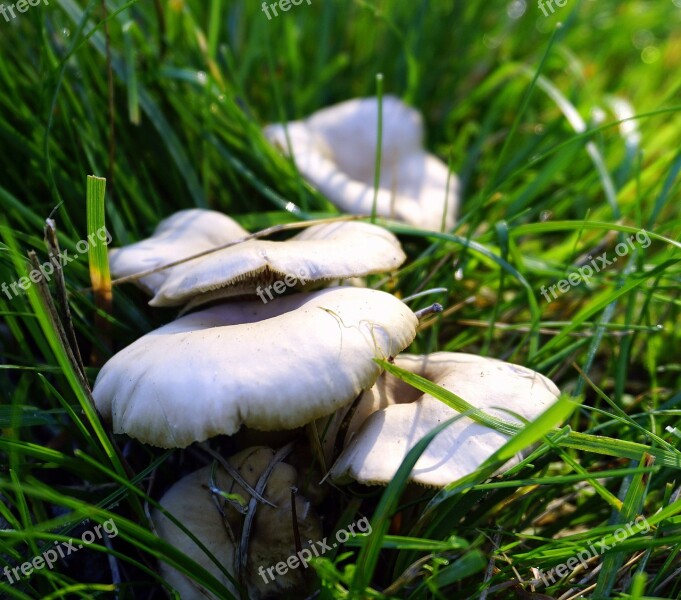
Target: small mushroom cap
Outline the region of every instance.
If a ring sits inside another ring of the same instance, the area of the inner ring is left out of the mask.
[[[378,102],[376,98],[350,100],[316,112],[306,120],[288,123],[287,127],[296,164],[302,175],[342,210],[356,214],[371,214],[374,198],[374,168],[377,144]],[[440,231],[444,222],[445,231],[453,226],[458,206],[459,187],[457,177],[449,173],[447,165],[423,149],[423,127],[421,115],[391,95],[383,98],[383,120],[380,182],[376,203],[378,215],[403,221],[415,226]],[[285,152],[289,149],[284,125],[276,124],[265,127],[265,135]]]
[[[262,430],[290,429],[304,425],[352,401],[362,390],[371,387],[381,371],[373,359],[397,354],[414,340],[418,320],[406,305],[390,294],[374,290],[344,287],[284,296],[264,305],[260,300],[237,302],[216,306],[184,316],[142,337],[110,359],[101,370],[93,391],[96,407],[105,418],[112,421],[114,433],[125,433],[143,442],[162,447],[183,447],[219,434],[233,434],[243,425]]]
[[[236,547],[221,519],[208,487],[210,479],[211,467],[205,467],[184,477],[169,489],[160,501],[161,505],[194,534],[206,547],[209,551],[230,573],[234,574],[235,568]],[[155,509],[152,513],[152,519],[157,535],[173,545],[187,556],[205,568],[236,596],[236,590],[229,580],[194,542],[159,510]],[[216,598],[207,592],[203,593],[195,583],[183,574],[162,562],[161,573],[166,581],[178,591],[181,598],[188,600],[211,598]],[[233,480],[222,469],[218,469],[216,475],[216,484],[222,490],[228,489]]]
[[[376,386],[366,393],[362,414],[370,412],[372,407],[382,407],[368,417],[331,469],[331,479],[340,484],[353,480],[368,484],[386,484],[393,478],[408,451],[440,423],[459,414],[437,399],[421,393],[392,375],[383,372]],[[518,414],[531,421],[553,404],[560,393],[554,383],[542,375],[524,367],[494,359],[467,354],[445,352],[422,356],[401,355],[394,360],[397,366],[426,378],[457,395],[488,414],[508,421],[519,422],[506,411]],[[509,438],[466,417],[461,417],[434,438],[415,465],[409,480],[427,486],[442,487],[472,472],[505,443]]]
[[[258,288],[289,277],[303,284],[316,281],[342,279],[388,271],[398,268],[406,258],[398,239],[386,229],[368,223],[348,222],[318,224],[308,228],[289,240],[283,242],[252,240],[217,251],[173,268],[150,302],[151,306],[168,306],[184,304],[193,299],[192,307],[198,303],[234,295],[255,294]]]
[[[112,249],[109,254],[111,271],[113,278],[125,277],[163,266],[246,236],[249,233],[229,217],[219,212],[201,209],[186,209],[178,212],[160,222],[151,237],[123,248]],[[171,272],[171,268],[138,279],[134,282],[149,294],[154,294]]]
[[[301,568],[276,577],[266,583],[258,573],[259,567],[268,568],[296,553],[293,533],[291,488],[297,486],[298,476],[295,467],[280,461],[272,470],[264,490],[264,495],[275,507],[258,503],[249,537],[247,563],[244,576],[249,598],[256,600],[294,589],[303,589],[305,570]],[[199,539],[232,575],[237,578],[237,550],[235,545],[242,537],[244,516],[221,499],[220,506],[225,516],[224,520],[209,489],[211,467],[205,467],[184,477],[166,492],[160,503]],[[158,535],[175,546],[221,581],[232,593],[237,594],[230,581],[194,542],[159,510],[153,510],[152,519]],[[269,467],[275,453],[267,447],[251,447],[227,459],[250,486],[254,488],[263,472]],[[321,522],[306,498],[298,493],[295,498],[297,518],[301,541],[322,539]],[[179,592],[182,600],[216,598],[200,590],[197,584],[173,568],[161,563],[161,571],[166,580]],[[232,494],[237,494],[247,502],[252,497],[221,468],[217,468],[215,482],[219,490]]]

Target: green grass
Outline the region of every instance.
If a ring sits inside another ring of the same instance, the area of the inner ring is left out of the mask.
[[[460,351],[493,356],[531,367],[551,377],[576,404],[561,427],[548,418],[525,428],[479,471],[441,491],[405,488],[408,463],[387,489],[346,488],[324,504],[327,525],[348,523],[369,514],[375,532],[316,562],[324,598],[542,598],[681,598],[681,433],[667,430],[681,425],[681,235],[681,149],[681,8],[665,0],[569,2],[548,19],[532,1],[518,18],[509,17],[520,4],[450,0],[311,0],[268,22],[257,1],[140,0],[108,2],[105,19],[102,2],[53,0],[7,22],[0,16],[0,282],[13,283],[32,269],[27,252],[35,249],[38,264],[48,260],[42,232],[47,217],[56,220],[59,246],[75,256],[75,244],[101,226],[104,215],[93,196],[88,220],[87,175],[106,177],[105,223],[117,246],[148,236],[161,218],[185,207],[206,207],[226,212],[250,230],[333,214],[334,206],[298,177],[295,167],[264,142],[262,124],[299,117],[348,98],[375,94],[379,72],[383,93],[400,96],[424,113],[428,148],[450,163],[462,182],[460,225],[445,235],[392,224],[410,258],[393,278],[375,278],[381,289],[406,297],[432,287],[448,291],[412,300],[414,310],[441,301],[446,312],[426,320],[410,352]],[[221,584],[151,532],[146,514],[171,482],[200,464],[190,451],[163,452],[111,434],[93,410],[89,388],[103,359],[176,314],[149,308],[143,295],[127,284],[113,288],[113,310],[89,291],[91,269],[106,292],[107,267],[100,251],[90,265],[84,253],[45,288],[36,283],[17,297],[0,292],[0,596],[10,598],[163,598],[156,560],[161,557],[225,598]],[[10,586],[1,570],[31,559],[56,540],[65,541],[113,517],[120,533]],[[532,589],[528,582],[600,542],[641,514],[651,531],[625,540],[592,562],[587,572]],[[613,265],[547,303],[540,292],[597,255],[615,256],[615,246],[645,228],[651,244],[636,244]],[[510,452],[541,439],[524,462],[499,476],[492,476]],[[74,330],[57,326],[66,309],[67,297]],[[77,339],[84,368],[63,341]],[[635,117],[625,120],[616,100],[627,100]],[[221,438],[214,447],[229,452],[231,441]],[[442,397],[467,411],[458,398]]]

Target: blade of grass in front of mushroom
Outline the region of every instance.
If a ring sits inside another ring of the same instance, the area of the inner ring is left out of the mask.
[[[476,485],[482,483],[511,458],[551,432],[556,423],[564,421],[578,406],[567,398],[561,397],[534,421],[527,423],[521,431],[510,439],[473,472],[439,491],[427,505],[423,513],[413,526],[410,532],[412,536],[436,537],[441,529],[445,521],[452,523],[456,521],[462,501],[466,493]],[[398,557],[395,570],[403,569],[415,559],[414,553],[406,553]],[[472,413],[467,412],[462,414],[473,419]],[[458,518],[464,516],[459,513]]]
[[[376,148],[374,168],[374,192],[372,204],[371,219],[371,224],[375,223],[376,217],[377,201],[380,184],[382,152],[383,112],[383,73],[377,73],[376,76],[377,101],[378,105],[376,131]]]
[[[88,247],[89,269],[96,311],[94,319],[95,327],[98,333],[98,339],[106,356],[111,355],[111,324],[108,317],[112,312],[113,303],[112,286],[106,242],[100,238],[100,232],[107,232],[106,239],[109,239],[105,216],[106,179],[94,176],[87,176],[87,201]],[[93,345],[91,360],[94,365],[101,366],[105,357],[101,355],[96,345]]]
[[[522,430],[523,426],[491,416],[476,408],[460,397],[426,379],[402,369],[382,359],[374,359],[382,368],[416,388],[440,400],[458,412],[466,413],[469,418],[483,425],[506,435],[512,436]],[[654,455],[661,463],[681,470],[681,451],[677,450],[671,451],[634,442],[592,435],[570,431],[566,437],[560,440],[560,446],[610,455],[638,459],[644,451]],[[552,435],[561,435],[559,431],[553,431]]]
[[[450,147],[447,164],[448,168],[448,172],[445,193],[444,205],[440,229],[441,232],[445,232],[446,228],[446,218],[449,208],[449,204],[452,200],[450,197],[450,188],[452,176],[454,175],[454,167],[453,162],[454,158],[453,153],[453,148]]]
[[[349,590],[350,598],[362,598],[373,578],[382,545],[383,538],[386,534],[390,524],[390,520],[396,511],[402,493],[408,482],[409,477],[416,463],[431,441],[445,428],[461,418],[461,415],[457,415],[439,425],[415,444],[405,457],[397,472],[383,493],[371,520],[371,535],[365,539],[356,561],[354,573]]]
[[[374,359],[377,364],[388,372],[425,393],[429,393],[460,413],[466,413],[479,423],[508,435],[513,435],[521,430],[522,426],[486,414],[451,392],[420,376],[399,367],[382,359]]]

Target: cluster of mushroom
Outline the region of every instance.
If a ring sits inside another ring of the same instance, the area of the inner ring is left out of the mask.
[[[337,222],[315,225],[284,242],[251,240],[229,246],[248,234],[233,221],[220,213],[195,209],[182,211],[161,222],[151,238],[111,252],[112,273],[116,278],[143,273],[171,263],[176,266],[148,273],[135,281],[152,296],[151,305],[195,307],[212,301],[208,308],[197,309],[145,335],[111,358],[103,367],[92,391],[98,411],[111,422],[115,433],[125,433],[145,443],[166,448],[182,448],[220,434],[231,435],[246,427],[263,431],[292,430],[329,415],[348,404],[375,382],[381,370],[373,359],[393,357],[409,345],[415,337],[418,318],[403,302],[385,292],[353,287],[333,287],[278,296],[265,303],[257,292],[305,272],[305,286],[397,269],[406,258],[396,237],[382,228],[365,223]],[[272,527],[292,505],[289,488],[296,483],[296,471],[280,462],[273,471],[263,456],[272,456],[271,449],[250,448],[248,456],[258,453],[258,467],[250,465],[238,483],[220,469],[210,484],[206,468],[184,478],[163,497],[161,504],[181,520],[255,599],[301,583],[300,574],[264,584],[255,569],[277,563],[297,551],[292,527]],[[156,512],[154,520],[158,533],[185,551],[229,587],[234,588],[210,557],[170,520]],[[297,527],[315,541],[320,521],[303,495],[297,498]],[[250,503],[246,516],[216,491],[236,488],[243,499],[258,494],[275,506]],[[168,581],[184,590],[183,598],[204,597],[194,582],[167,566],[161,566]],[[192,510],[176,501],[190,495]],[[193,260],[179,262],[209,249],[216,250]],[[230,458],[229,463],[241,464],[239,456]],[[235,552],[247,539],[247,550]],[[241,533],[249,522],[250,534]]]
[[[339,286],[335,282],[395,270],[407,259],[396,236],[381,227],[361,222],[330,222],[314,225],[285,241],[244,240],[250,234],[225,214],[190,208],[161,221],[151,238],[110,252],[113,277],[131,277],[151,298],[151,306],[180,307],[184,315],[145,335],[111,358],[100,371],[92,394],[100,414],[112,424],[113,431],[162,448],[183,448],[219,435],[233,436],[243,428],[273,433],[266,445],[279,446],[275,433],[308,426],[311,441],[308,456],[318,449],[319,477],[341,485],[353,480],[366,484],[388,484],[411,448],[437,425],[456,415],[454,410],[382,370],[374,358],[390,359],[399,367],[437,383],[490,414],[512,421],[535,419],[560,393],[551,381],[534,371],[497,360],[458,353],[439,353],[423,356],[401,354],[417,336],[418,315],[392,294],[359,287]],[[301,463],[290,445],[278,450],[258,445],[184,477],[166,492],[152,518],[157,533],[188,555],[236,594],[238,586],[252,598],[265,598],[305,588],[304,570],[267,580],[258,576],[259,569],[280,562],[322,536],[313,486],[292,497]],[[446,166],[421,150],[422,127],[419,115],[393,98],[385,99],[383,138],[391,152],[384,152],[377,213],[435,229],[452,224],[456,207],[456,179],[448,175]],[[288,128],[297,165],[327,195],[348,211],[367,212],[365,157],[356,156],[334,140],[356,136],[369,147],[378,140],[358,124],[375,114],[376,101],[360,100],[330,108]],[[508,438],[463,416],[438,435],[417,462],[410,481],[439,488],[475,470]],[[162,564],[163,577],[187,599],[215,597],[179,571]],[[270,126],[268,136],[280,142],[284,126]],[[169,513],[190,530],[200,546],[165,514]],[[413,186],[403,178],[416,172],[419,185]]]

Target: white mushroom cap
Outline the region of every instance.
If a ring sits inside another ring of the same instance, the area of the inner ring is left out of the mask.
[[[392,375],[383,372],[376,386],[366,393],[363,411],[365,415],[373,406],[382,408],[370,415],[330,470],[331,478],[340,483],[354,480],[369,484],[385,484],[393,478],[408,451],[440,423],[459,414],[442,402],[429,395],[421,393]],[[394,360],[397,366],[427,378],[490,415],[512,422],[519,422],[506,411],[520,415],[530,421],[542,413],[556,400],[560,393],[554,383],[542,375],[524,367],[497,360],[468,354],[443,352],[424,356],[401,355]],[[429,486],[442,487],[474,471],[508,440],[507,436],[477,423],[468,417],[461,417],[433,439],[416,464],[410,478],[414,482]],[[506,465],[515,464],[517,458]]]
[[[114,278],[125,277],[163,266],[246,236],[249,233],[229,217],[219,212],[201,209],[186,209],[178,212],[160,222],[151,237],[123,248],[113,249],[109,252],[111,273]],[[135,280],[136,284],[149,293],[155,293],[171,272],[171,268]]]
[[[373,290],[344,287],[286,296],[264,305],[260,300],[219,305],[187,315],[144,336],[117,354],[104,365],[97,379],[93,393],[97,408],[105,418],[112,421],[114,433],[125,433],[143,442],[162,447],[183,447],[219,434],[233,434],[243,425],[262,430],[293,429],[336,410],[373,385],[381,370],[372,358],[396,355],[415,338],[417,318],[405,304],[387,293]]]
[[[356,214],[371,214],[374,197],[374,169],[377,144],[378,102],[376,98],[350,100],[316,112],[306,120],[288,123],[287,128],[296,164],[302,175],[342,210]],[[383,98],[383,114],[381,170],[376,212],[379,216],[396,219],[422,228],[440,231],[444,220],[444,227],[447,231],[453,226],[459,201],[458,179],[453,173],[450,177],[446,164],[423,149],[423,127],[421,115],[391,95]],[[284,125],[276,124],[265,127],[265,135],[286,153],[288,149]]]
[[[151,306],[168,306],[184,304],[192,299],[192,305],[230,296],[248,294],[255,295],[257,288],[277,281],[294,280],[299,283],[341,279],[388,271],[398,268],[406,258],[398,239],[386,229],[368,223],[350,222],[336,222],[316,225],[305,229],[289,240],[281,242],[274,241],[252,240],[211,253],[173,268],[150,302]]]
[[[262,494],[276,506],[257,504],[249,538],[247,566],[243,574],[249,597],[254,600],[303,586],[306,573],[303,566],[284,575],[277,574],[273,580],[266,583],[258,573],[260,567],[268,568],[296,553],[292,514],[291,487],[297,485],[298,476],[295,468],[280,461],[272,470]],[[241,541],[244,516],[223,500],[219,504],[225,516],[224,520],[209,489],[211,467],[204,467],[184,477],[169,489],[160,501],[161,505],[194,534],[233,577],[237,579],[237,550],[235,544]],[[192,540],[159,510],[153,510],[152,518],[157,534],[207,570],[235,595],[236,591],[228,578]],[[270,448],[254,447],[242,451],[227,460],[251,487],[255,488],[260,477],[273,460],[274,453]],[[305,497],[296,494],[296,514],[302,542],[321,540],[322,532],[320,520]],[[183,600],[203,600],[217,597],[203,590],[185,575],[161,562],[161,571],[164,577],[179,593]],[[241,496],[247,503],[251,496],[222,469],[217,468],[214,482],[221,491]]]

